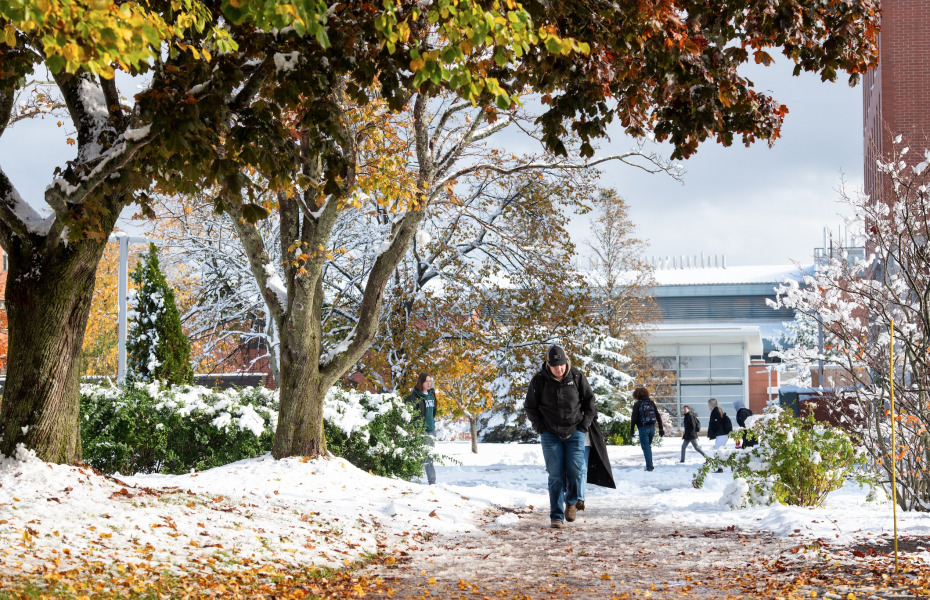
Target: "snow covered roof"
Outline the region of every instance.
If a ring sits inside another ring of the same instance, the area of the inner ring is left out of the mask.
[[[696,344],[745,343],[749,355],[761,355],[763,350],[763,343],[760,327],[756,325],[738,324],[695,324],[659,323],[648,334],[648,346],[671,343]]]
[[[702,268],[658,269],[653,272],[658,286],[742,284],[776,284],[781,283],[787,278],[798,280],[802,277],[813,272],[813,265],[800,268],[796,265],[763,265]]]

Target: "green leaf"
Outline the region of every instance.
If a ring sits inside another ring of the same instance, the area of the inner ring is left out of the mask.
[[[242,206],[241,211],[243,218],[248,222],[253,224],[268,217],[269,213],[265,208],[260,205],[251,203],[247,203]]]
[[[64,66],[66,61],[62,56],[58,55],[52,55],[47,58],[45,63],[46,65],[52,73],[57,73],[61,72]]]
[[[561,43],[557,39],[553,37],[549,37],[545,42],[545,46],[548,51],[553,54],[560,54],[562,49]]]

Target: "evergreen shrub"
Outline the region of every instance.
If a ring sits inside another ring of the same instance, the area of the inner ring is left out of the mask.
[[[131,291],[130,299],[133,309],[130,315],[132,324],[127,341],[128,370],[131,378],[142,381],[159,381],[171,384],[193,384],[193,370],[191,362],[191,349],[189,341],[183,330],[173,290],[168,284],[160,268],[155,244],[150,244],[149,250],[130,275],[137,288]]]
[[[208,469],[270,452],[278,415],[278,393],[259,387],[239,389],[217,390],[200,386],[168,386],[158,382],[146,384],[131,382],[125,386],[83,385],[81,389],[81,431],[84,461],[107,473],[160,473],[175,474]],[[324,427],[330,452],[373,474],[410,479],[422,471],[422,464],[431,451],[422,422],[397,396],[362,394],[333,388],[327,396],[324,412]]]
[[[430,442],[416,408],[408,405],[397,395],[360,393],[333,388],[327,396],[324,412],[324,428],[329,452],[344,458],[356,466],[377,475],[410,479],[422,473],[424,461],[430,456],[441,458],[432,454]]]
[[[130,383],[123,387],[82,385],[81,406],[81,435],[85,462],[103,471],[128,474],[157,472],[175,474],[206,469],[265,454],[270,450],[277,419],[277,400],[274,392],[261,388],[217,390],[200,386],[176,386],[170,388],[158,382],[148,384]]]
[[[797,419],[789,408],[772,407],[752,423],[751,427],[734,431],[730,438],[740,439],[752,436],[758,441],[758,445],[740,450],[723,449],[706,461],[694,476],[694,487],[702,487],[708,473],[721,467],[731,468],[735,479],[726,490],[721,503],[735,509],[751,505],[767,505],[775,503],[802,506],[821,506],[828,493],[841,487],[849,477],[853,476],[863,484],[867,481],[860,468],[864,465],[864,458],[845,431],[817,421],[812,414]]]

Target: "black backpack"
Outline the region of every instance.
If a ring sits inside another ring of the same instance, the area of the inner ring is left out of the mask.
[[[700,433],[701,429],[701,425],[699,420],[693,412],[689,412],[688,415],[692,422],[694,434]]]
[[[733,428],[732,423],[730,419],[726,413],[722,413],[722,423],[723,429],[722,434],[728,434],[732,432]]]
[[[654,425],[657,421],[656,411],[654,403],[651,401],[645,400],[640,402],[639,410],[640,422],[641,425]]]

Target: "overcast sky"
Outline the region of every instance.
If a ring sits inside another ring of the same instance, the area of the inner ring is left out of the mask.
[[[729,265],[810,263],[814,247],[822,245],[824,226],[834,229],[842,222],[837,190],[843,176],[851,190],[862,187],[862,139],[861,88],[850,88],[845,81],[822,84],[816,76],[791,77],[791,68],[785,61],[768,68],[754,67],[747,71],[760,90],[765,90],[790,108],[780,137],[772,148],[761,142],[748,149],[739,144],[726,149],[711,141],[703,144],[696,155],[685,162],[684,184],[660,175],[649,175],[623,165],[605,168],[604,185],[616,188],[629,204],[639,237],[650,241],[649,256],[714,255],[725,254]],[[74,156],[74,150],[64,144],[64,130],[55,127],[54,120],[19,123],[4,135],[0,144],[0,164],[26,199],[39,206],[44,188],[51,181],[53,168]],[[601,146],[599,155],[628,150],[632,143],[619,134]],[[577,242],[583,242],[590,223],[579,220],[571,230]]]
[[[755,67],[746,71],[759,89],[767,92],[790,108],[780,137],[770,149],[764,142],[747,149],[739,141],[727,149],[714,142],[706,142],[691,159],[683,162],[686,171],[683,185],[663,176],[646,174],[622,165],[605,171],[604,183],[616,189],[628,202],[639,236],[651,242],[647,256],[726,255],[728,265],[811,263],[814,247],[823,246],[823,226],[836,230],[845,214],[837,190],[843,177],[849,190],[861,189],[863,180],[861,87],[850,88],[846,80],[835,83],[823,83],[814,75],[791,76],[791,67],[785,63],[768,68]],[[602,153],[627,149],[631,144],[619,137],[601,148]],[[583,229],[577,227],[572,233],[581,240]]]

